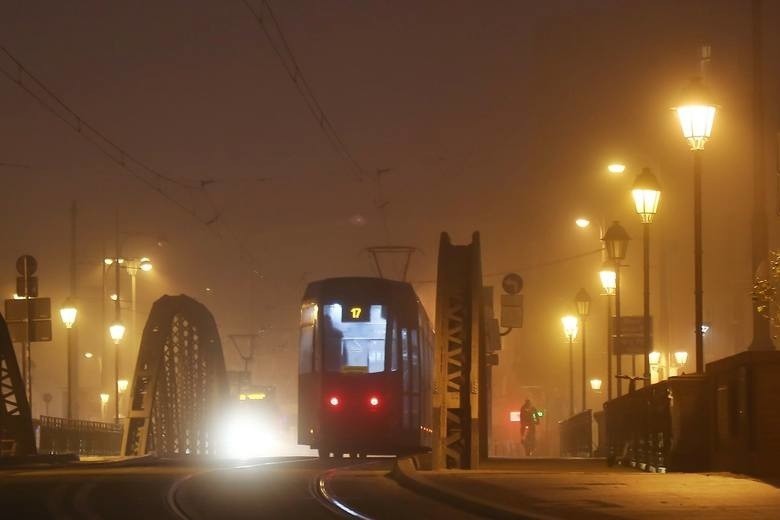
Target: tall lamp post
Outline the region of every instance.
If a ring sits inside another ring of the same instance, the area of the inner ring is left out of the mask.
[[[616,356],[616,367],[617,375],[621,375],[622,371],[621,348],[622,350],[621,335],[620,278],[620,267],[621,261],[625,259],[630,238],[626,230],[620,225],[618,221],[614,221],[612,225],[607,229],[602,238],[608,258],[613,263],[615,274],[615,330],[614,334],[615,340],[613,349]],[[618,382],[618,396],[622,396],[622,380]]]
[[[607,390],[607,401],[612,398],[612,329],[612,310],[611,297],[616,293],[616,271],[612,262],[605,261],[600,271],[599,275],[603,290],[607,300]]]
[[[652,350],[650,303],[650,256],[649,252],[650,242],[650,236],[649,229],[657,210],[661,194],[660,186],[656,178],[649,168],[644,168],[635,181],[632,191],[636,212],[640,215],[643,226],[643,299],[644,359],[644,372],[645,384],[650,384],[650,354]]]
[[[573,400],[574,402],[573,383],[573,343],[576,338],[578,330],[578,318],[572,315],[566,315],[561,319],[565,335],[567,338],[569,343],[570,371],[570,408],[569,415],[570,417],[574,415],[574,407]]]
[[[694,242],[695,316],[696,360],[696,373],[703,373],[704,368],[703,349],[703,333],[702,329],[703,315],[702,247],[702,220],[701,179],[702,162],[701,155],[705,144],[710,138],[717,107],[711,101],[711,96],[699,77],[693,78],[683,92],[682,103],[675,109],[679,119],[683,136],[687,141],[693,154],[694,192]]]
[[[575,298],[575,301],[582,329],[581,339],[582,349],[582,409],[583,411],[587,409],[586,400],[586,321],[589,314],[591,299],[585,288],[581,288],[578,292]]]
[[[117,315],[117,320],[109,326],[109,333],[115,346],[115,368],[114,372],[115,377],[114,384],[115,412],[115,422],[119,424],[119,345],[125,334],[125,327],[119,320]],[[117,305],[119,300],[117,299]]]
[[[77,310],[71,298],[67,298],[60,310],[60,317],[67,330],[67,361],[66,365],[67,375],[67,418],[72,420],[74,405],[74,383],[73,372],[75,367],[73,365],[78,362],[74,351],[72,330],[77,317]],[[75,392],[77,396],[77,388]]]

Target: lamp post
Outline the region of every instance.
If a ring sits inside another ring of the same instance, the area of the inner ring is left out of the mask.
[[[130,337],[132,342],[136,342],[138,338],[136,308],[136,277],[139,269],[144,272],[148,272],[153,269],[153,265],[151,261],[148,257],[143,257],[139,259],[126,259],[125,263],[126,269],[131,278],[131,326],[130,328],[131,332]]]
[[[657,211],[661,193],[659,184],[656,178],[649,168],[644,168],[635,180],[632,192],[636,212],[640,215],[643,226],[643,299],[644,356],[645,366],[644,374],[645,384],[650,384],[650,353],[652,349],[651,340],[650,291],[650,256],[649,252],[650,236],[649,232],[650,226]]]
[[[702,250],[702,224],[701,177],[702,163],[701,154],[705,144],[710,138],[717,107],[711,103],[711,97],[709,92],[703,84],[700,77],[692,78],[690,83],[683,92],[682,103],[675,109],[679,119],[683,136],[687,141],[693,154],[694,192],[694,245],[695,321],[696,357],[696,373],[703,373],[704,368],[703,355],[703,335],[702,331],[703,311]]]
[[[570,371],[570,411],[569,416],[574,416],[574,407],[573,402],[574,398],[573,387],[573,343],[577,335],[578,329],[578,318],[572,315],[566,315],[561,319],[564,331],[564,334],[567,338],[569,343]]]
[[[620,225],[618,221],[614,221],[612,225],[607,229],[602,238],[606,250],[607,256],[613,263],[615,274],[615,341],[616,369],[618,376],[622,374],[622,368],[621,351],[622,347],[621,340],[620,287],[620,263],[626,257],[628,244],[630,240],[630,237],[625,229]],[[622,379],[618,384],[618,396],[622,396]]]
[[[77,309],[70,298],[67,298],[60,310],[60,317],[67,330],[67,361],[66,365],[67,375],[67,418],[72,420],[74,405],[74,391],[73,387],[74,381],[73,372],[75,368],[74,365],[76,363],[73,342],[73,335],[72,330],[77,317]]]
[[[115,345],[115,377],[114,386],[115,408],[115,421],[118,425],[119,419],[119,345],[125,334],[125,326],[117,319],[109,328],[109,333]]]
[[[611,297],[616,293],[616,271],[612,262],[608,261],[603,264],[599,274],[603,290],[607,300],[607,390],[607,401],[612,398],[612,329],[612,312]]]
[[[589,314],[591,299],[585,288],[581,288],[578,292],[575,298],[575,301],[582,328],[581,340],[582,348],[582,408],[583,412],[587,408],[586,403],[586,321]]]

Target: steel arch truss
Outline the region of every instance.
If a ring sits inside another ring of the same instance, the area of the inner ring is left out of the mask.
[[[0,315],[0,456],[29,455],[34,455],[36,451],[32,424],[31,411],[7,326],[4,318]]]
[[[471,244],[464,246],[453,246],[447,233],[442,233],[439,247],[436,307],[436,367],[434,391],[434,425],[437,430],[434,437],[433,456],[433,467],[472,469],[478,466],[480,455],[480,430],[479,426],[480,410],[479,380],[482,343],[482,282],[479,234],[474,232]]]
[[[131,403],[122,445],[122,455],[140,455],[153,452],[160,456],[215,454],[217,415],[225,406],[227,395],[227,381],[222,348],[214,318],[205,306],[185,295],[173,296],[166,295],[155,302],[144,330],[131,390]]]

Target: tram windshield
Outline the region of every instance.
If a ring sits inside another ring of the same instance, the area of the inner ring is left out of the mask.
[[[355,373],[376,373],[385,371],[385,345],[387,322],[386,307],[382,305],[360,305],[342,306],[339,302],[323,306],[323,339],[324,369],[328,372]]]

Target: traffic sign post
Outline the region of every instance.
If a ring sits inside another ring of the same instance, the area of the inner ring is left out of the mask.
[[[17,280],[17,294],[15,299],[9,299],[5,300],[6,319],[12,341],[22,343],[22,369],[28,401],[32,404],[31,346],[31,342],[51,341],[52,337],[51,316],[51,303],[49,298],[38,298],[38,279],[34,275],[38,266],[36,259],[30,255],[22,255],[16,260]]]

